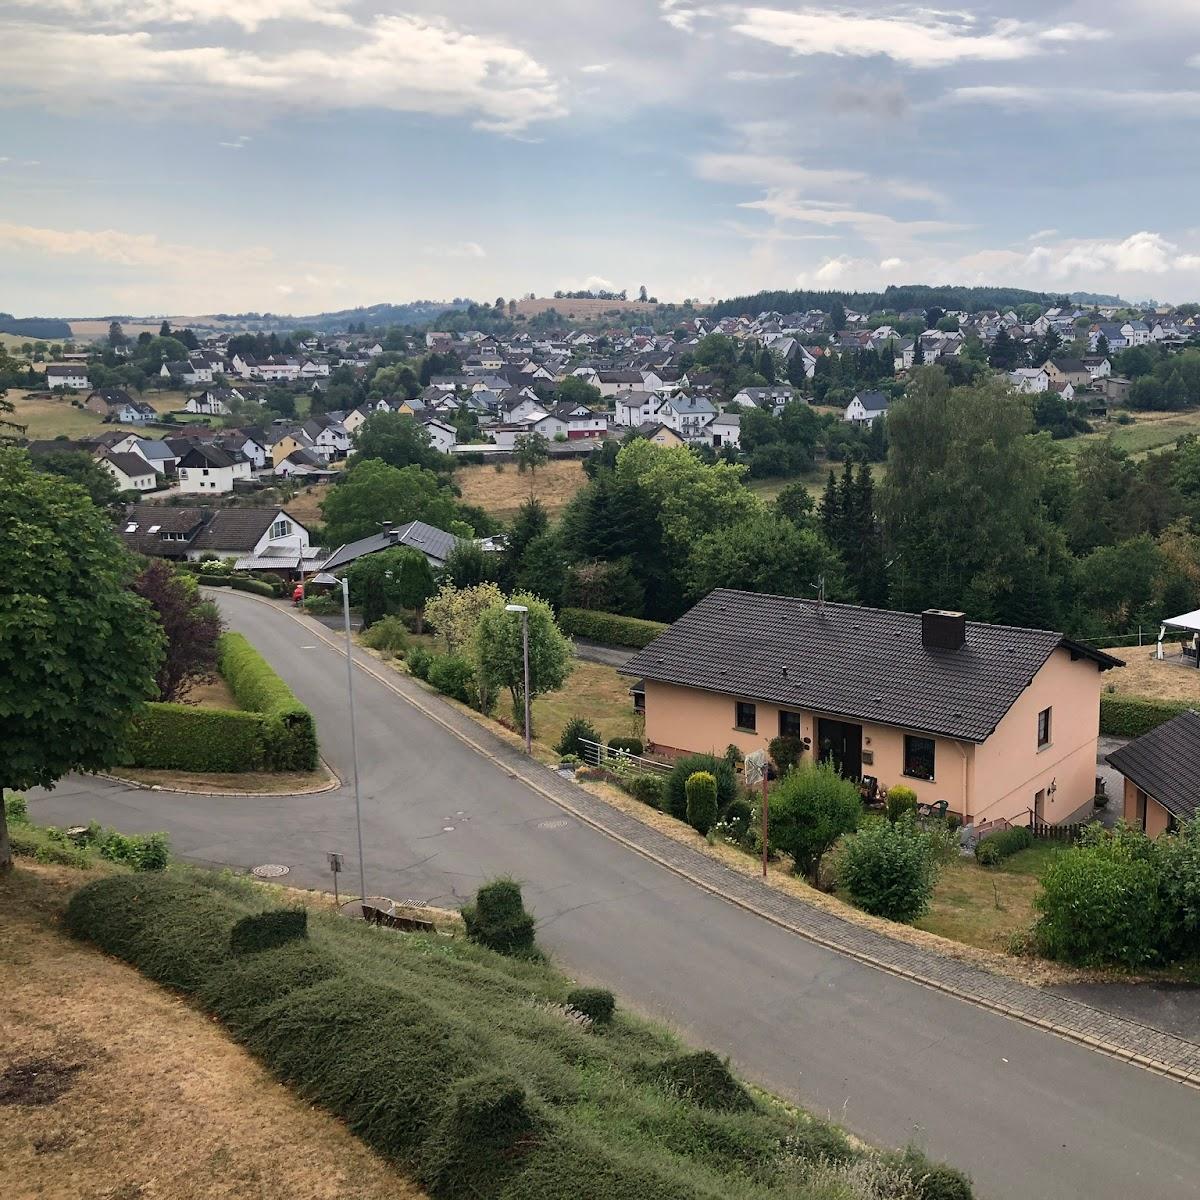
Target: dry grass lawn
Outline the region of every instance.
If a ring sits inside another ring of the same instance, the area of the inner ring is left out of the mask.
[[[301,489],[292,499],[286,502],[285,507],[288,513],[307,527],[323,524],[324,519],[319,506],[332,488],[333,484],[316,484]]]
[[[527,318],[552,308],[564,317],[584,321],[595,321],[615,310],[635,310],[645,313],[648,322],[656,314],[659,305],[635,300],[612,300],[543,298],[517,300],[516,313]]]
[[[147,786],[218,795],[241,794],[273,794],[282,795],[320,790],[335,781],[335,776],[321,764],[314,772],[301,772],[201,773],[130,767],[117,768],[119,776]]]
[[[22,859],[11,877],[0,882],[0,1002],[4,1033],[0,1048],[0,1195],[13,1200],[216,1200],[257,1196],[312,1200],[419,1200],[421,1193],[363,1145],[334,1118],[296,1098],[211,1021],[175,995],[151,983],[132,968],[64,935],[56,918],[72,890],[97,874],[26,864]]]
[[[644,730],[644,721],[633,709],[632,698],[628,691],[633,679],[618,674],[614,667],[577,659],[565,689],[535,697],[532,714],[536,741],[548,751],[552,751],[568,721],[575,716],[585,717],[592,722],[605,740],[618,736],[642,738]],[[500,716],[509,716],[511,706],[503,703],[496,709]]]
[[[580,459],[554,460],[531,473],[520,474],[514,464],[462,466],[455,471],[454,480],[460,489],[463,501],[479,506],[499,520],[511,520],[531,493],[537,497],[551,515],[557,515],[587,481]]]
[[[73,406],[69,398],[32,398],[24,392],[12,390],[7,397],[13,404],[15,410],[10,419],[26,427],[26,436],[32,440],[50,440],[62,435],[72,439],[110,429],[134,431],[133,427],[103,424],[100,416],[86,409]]]
[[[214,675],[211,679],[201,682],[193,683],[181,697],[181,702],[196,705],[204,708],[229,709],[237,709],[238,705],[226,681],[219,675]]]
[[[1161,661],[1154,659],[1154,643],[1138,647],[1113,648],[1104,651],[1126,662],[1124,667],[1106,672],[1104,676],[1105,687],[1113,687],[1116,692],[1127,695],[1174,701],[1193,701],[1200,708],[1200,670],[1182,664],[1177,656]],[[1176,655],[1175,646],[1164,647],[1164,653]],[[1149,636],[1158,634],[1155,628]]]

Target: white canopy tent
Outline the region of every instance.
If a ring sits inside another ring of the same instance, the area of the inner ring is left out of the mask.
[[[1198,666],[1200,666],[1200,654],[1196,653],[1200,638],[1200,608],[1163,621],[1157,638],[1156,659],[1164,659],[1163,641],[1168,630],[1181,631],[1188,635],[1182,645],[1189,646]]]

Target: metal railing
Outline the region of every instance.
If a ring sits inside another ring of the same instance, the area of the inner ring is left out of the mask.
[[[636,755],[624,750],[611,748],[606,744],[584,739],[578,739],[584,751],[581,756],[588,765],[596,766],[629,767],[649,773],[657,772],[667,774],[673,769],[671,764],[666,763]]]

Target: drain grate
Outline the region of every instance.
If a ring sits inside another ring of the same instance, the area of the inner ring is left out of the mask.
[[[288,874],[290,870],[288,866],[276,864],[266,864],[253,867],[251,873],[259,878],[275,878]]]

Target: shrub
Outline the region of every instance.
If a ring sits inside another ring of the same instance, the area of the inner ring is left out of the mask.
[[[534,918],[524,908],[520,885],[512,879],[502,878],[486,884],[477,891],[474,904],[462,908],[462,915],[468,936],[473,940],[501,954],[516,956],[528,956],[536,954]]]
[[[479,697],[476,670],[472,662],[462,655],[433,656],[427,675],[428,682],[440,692],[465,704],[477,706]]]
[[[451,1200],[466,1196],[481,1200],[500,1197],[531,1145],[535,1126],[521,1082],[506,1072],[488,1071],[459,1082],[453,1087],[447,1110],[438,1127],[427,1140],[427,1149],[419,1176],[431,1196]]]
[[[286,908],[245,916],[234,924],[230,937],[230,950],[233,955],[251,954],[278,947],[294,940],[307,938],[307,910],[300,908]]]
[[[570,1007],[588,1017],[595,1023],[606,1024],[611,1022],[615,1009],[615,999],[611,991],[605,989],[592,987],[580,987],[571,990],[567,997],[567,1002]]]
[[[1047,957],[1087,966],[1118,963],[1135,968],[1157,959],[1163,932],[1159,877],[1155,864],[1113,844],[1072,846],[1053,861],[1042,878],[1042,889],[1033,902],[1041,914],[1035,925],[1034,942]]]
[[[659,1070],[659,1077],[676,1092],[703,1108],[726,1112],[745,1111],[754,1107],[751,1097],[731,1073],[727,1064],[711,1051],[699,1051],[678,1056],[661,1063]]]
[[[400,656],[408,646],[408,632],[403,620],[393,615],[388,615],[379,619],[360,635],[362,643],[368,647],[389,656]]]
[[[342,603],[339,593],[330,592],[307,597],[303,600],[303,610],[310,615],[334,615],[342,612]]]
[[[969,1177],[946,1164],[931,1162],[924,1153],[915,1147],[909,1146],[901,1153],[883,1155],[884,1160],[900,1169],[911,1182],[913,1190],[913,1200],[973,1200],[973,1190]]]
[[[771,740],[768,746],[768,753],[779,774],[783,775],[798,765],[804,753],[805,748],[802,738],[791,735],[781,735]]]
[[[937,872],[932,841],[919,829],[910,815],[905,815],[895,822],[874,821],[847,839],[841,847],[837,863],[838,882],[857,906],[868,912],[894,921],[909,922],[925,912],[931,899]]]
[[[125,835],[115,831],[102,831],[95,841],[101,858],[129,866],[136,871],[163,871],[169,863],[169,843],[166,833],[158,832],[145,835]]]
[[[273,771],[312,770],[317,767],[318,753],[315,725],[311,713],[296,698],[288,687],[242,634],[228,632],[222,635],[219,644],[219,669],[242,709],[263,715],[265,767]]]
[[[608,745],[609,750],[616,752],[621,752],[640,757],[644,752],[644,743],[640,738],[632,737],[614,737],[609,740]]]
[[[723,757],[735,771],[740,766],[744,764],[745,756],[741,749],[736,744],[730,743],[726,748]]]
[[[232,589],[272,598],[278,594],[275,587],[265,582],[244,576],[235,575],[230,577],[229,584]]]
[[[664,778],[656,774],[646,773],[634,775],[625,782],[625,788],[634,798],[656,809],[662,807],[664,796]]]
[[[429,651],[419,646],[414,646],[408,650],[405,659],[409,672],[418,679],[427,681],[433,661],[433,656]]]
[[[753,816],[752,808],[745,800],[737,799],[729,805],[718,824],[718,829],[735,842],[740,845],[746,844]]]
[[[686,783],[689,777],[698,772],[707,772],[715,778],[717,789],[718,812],[723,811],[737,797],[737,782],[735,772],[727,760],[709,755],[699,754],[684,756],[676,760],[671,773],[667,776],[664,787],[665,801],[664,809],[680,820],[687,820],[687,806]]]
[[[1004,859],[1032,846],[1034,841],[1032,831],[1025,827],[1012,827],[988,834],[977,842],[974,850],[977,861],[984,866],[994,866]]]
[[[266,734],[264,717],[256,712],[201,708],[183,704],[153,702],[145,705],[131,723],[121,758],[124,765],[167,770],[234,773],[261,770],[266,762]]]
[[[717,815],[717,786],[715,777],[710,772],[700,771],[692,774],[685,782],[687,821],[700,835],[706,835],[716,821]]]
[[[894,823],[907,813],[915,813],[918,801],[916,793],[913,789],[904,785],[897,785],[890,788],[887,793],[885,813],[888,821]]]
[[[83,870],[90,868],[92,864],[92,855],[88,850],[73,843],[59,830],[49,827],[41,827],[26,823],[20,823],[9,827],[10,848],[14,856],[34,859],[41,864],[65,866]]]
[[[769,843],[771,849],[785,852],[793,858],[796,871],[806,875],[815,883],[818,877],[822,858],[840,836],[856,829],[861,812],[861,800],[856,785],[840,776],[833,767],[825,763],[807,763],[790,772],[775,785],[769,796]]]
[[[10,792],[4,795],[4,811],[8,825],[25,824],[28,820],[28,810],[26,798],[23,794]]]
[[[589,720],[583,717],[575,716],[568,720],[554,749],[560,754],[573,754],[585,761],[594,756],[595,751],[583,745],[584,740],[599,744],[602,740],[599,733]]]
[[[1182,712],[1195,706],[1191,701],[1170,701],[1109,694],[1103,694],[1100,703],[1100,733],[1106,735],[1133,738],[1140,736]]]
[[[1200,944],[1200,816],[1182,824],[1174,837],[1161,837],[1153,843],[1160,869],[1161,892],[1165,921],[1163,941],[1168,954],[1182,958],[1194,956],[1196,946]]]
[[[563,608],[558,615],[558,625],[564,634],[584,638],[611,645],[631,647],[637,649],[643,648],[669,627],[662,623],[597,611],[574,608]]]

